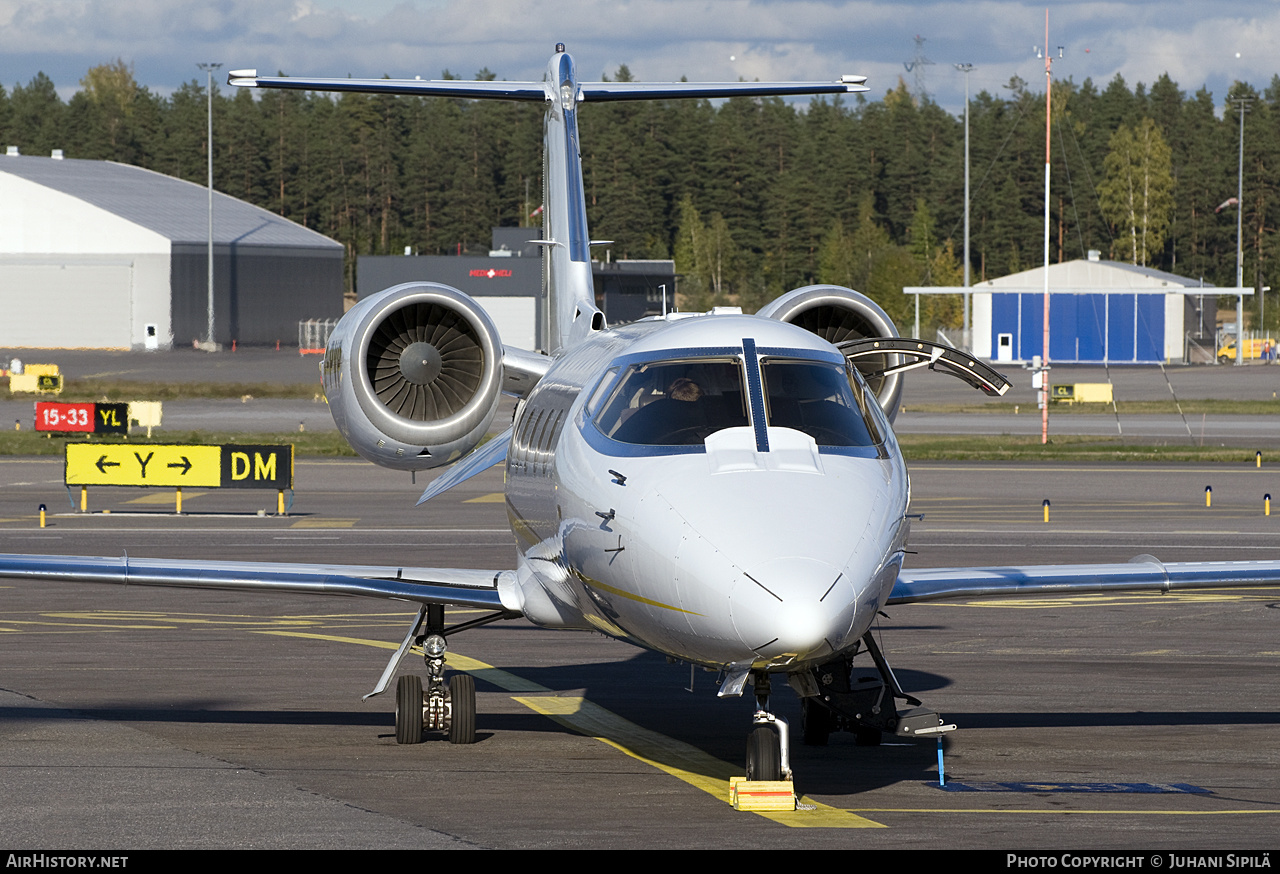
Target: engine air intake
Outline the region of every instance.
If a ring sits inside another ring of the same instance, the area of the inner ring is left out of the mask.
[[[472,450],[484,437],[498,407],[503,379],[503,346],[491,319],[479,304],[456,289],[436,283],[416,282],[399,285],[359,301],[340,321],[330,338],[322,371],[326,395],[337,426],[356,451],[371,461],[393,469],[423,470],[447,464]]]
[[[402,418],[425,422],[445,419],[463,410],[476,394],[481,384],[485,369],[484,350],[472,325],[457,312],[434,303],[412,303],[389,314],[378,326],[369,342],[367,368],[375,393],[386,408]]]

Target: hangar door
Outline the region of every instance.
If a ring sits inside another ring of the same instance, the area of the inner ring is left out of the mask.
[[[1102,294],[1050,294],[1050,359],[1059,362],[1157,363],[1164,361],[1165,305],[1163,293],[1115,293]],[[1008,294],[992,294],[992,334],[995,339],[1001,334],[1012,334],[1015,359],[1027,360],[1041,353],[1043,342],[1043,297],[1039,294]]]
[[[130,348],[132,316],[132,266],[127,264],[75,264],[57,263],[27,264],[0,261],[0,347],[68,348]]]

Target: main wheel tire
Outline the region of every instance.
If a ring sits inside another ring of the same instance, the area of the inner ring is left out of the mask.
[[[422,741],[424,725],[423,710],[423,695],[421,678],[416,675],[403,675],[398,679],[396,697],[397,702],[396,717],[396,740],[398,744],[416,744]]]
[[[474,679],[471,675],[455,673],[450,677],[449,686],[451,709],[451,715],[449,733],[449,742],[455,744],[473,744],[476,739],[475,727],[476,723],[475,688]]]
[[[749,735],[746,756],[746,779],[750,781],[777,781],[782,779],[781,768],[780,742],[777,733],[768,727],[759,726]]]
[[[830,734],[836,727],[834,714],[814,698],[803,698],[802,703],[802,710],[801,719],[803,743],[808,746],[824,746],[828,744]]]

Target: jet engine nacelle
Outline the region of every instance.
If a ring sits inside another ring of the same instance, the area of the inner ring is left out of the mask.
[[[415,282],[389,288],[356,304],[340,321],[331,335],[321,367],[324,389],[338,429],[360,455],[382,466],[404,470],[423,470],[449,463],[474,448],[486,434],[500,400],[503,371],[502,348],[496,328],[484,309],[461,291],[437,283]]]
[[[830,285],[815,285],[795,289],[783,295],[761,309],[758,314],[802,327],[834,344],[855,339],[899,336],[896,326],[882,308],[865,295],[848,288]],[[903,385],[900,373],[879,376],[873,375],[893,362],[886,362],[887,355],[860,359],[857,364],[887,418],[892,422],[899,408]]]

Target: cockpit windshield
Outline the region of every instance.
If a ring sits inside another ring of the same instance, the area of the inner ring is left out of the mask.
[[[698,445],[717,430],[748,425],[742,361],[732,358],[700,358],[640,363],[627,368],[595,420],[597,426],[607,437],[623,443],[646,445]]]
[[[819,446],[848,447],[874,446],[882,442],[873,418],[867,412],[866,386],[847,369],[833,363],[800,359],[766,358],[760,363],[769,426],[791,428],[811,436]]]
[[[885,441],[877,420],[868,407],[876,402],[854,370],[835,361],[765,354],[761,356],[680,358],[635,363],[612,368],[591,395],[586,411],[599,433],[617,442],[642,446],[700,446],[708,436],[724,429],[752,425],[748,388],[756,382],[758,366],[765,423],[770,427],[794,429],[810,436],[821,449],[875,448]]]

